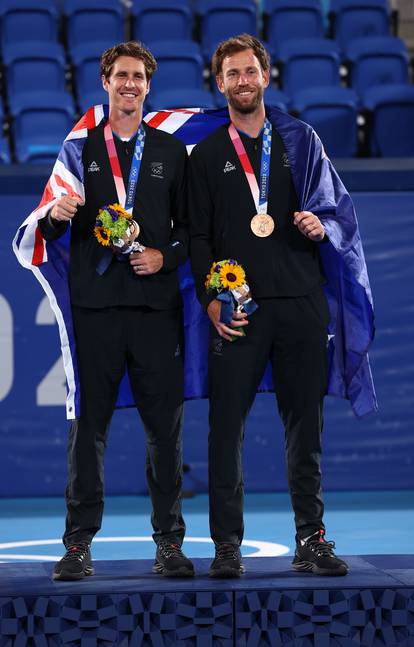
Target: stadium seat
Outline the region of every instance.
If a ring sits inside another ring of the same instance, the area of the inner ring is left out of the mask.
[[[117,0],[66,0],[64,6],[64,12],[66,19],[66,31],[68,47],[70,52],[78,45],[95,41],[106,43],[106,47],[110,47],[116,43],[124,41],[124,12],[122,4]]]
[[[25,42],[33,40],[52,41],[57,41],[58,23],[58,11],[54,0],[1,0],[0,7],[1,41],[3,48],[9,44],[19,42]]]
[[[265,105],[278,108],[286,113],[288,111],[290,104],[290,100],[288,96],[283,92],[277,89],[271,88],[270,87],[265,90],[264,99]]]
[[[197,43],[190,41],[180,41],[170,40],[168,41],[154,43],[151,50],[157,61],[157,69],[151,81],[151,91],[155,92],[171,90],[182,88],[203,89],[203,60],[200,47]]]
[[[78,98],[78,104],[81,114],[85,113],[91,106],[103,104],[108,104],[108,94],[102,87],[101,90],[97,90],[92,92],[89,92],[83,95]]]
[[[7,141],[3,135],[3,121],[4,117],[3,106],[0,98],[0,162],[5,164],[10,163],[10,153],[9,146]]]
[[[132,22],[132,30],[133,38],[144,42],[150,45],[157,41],[174,39],[191,40],[192,32],[192,12],[188,0],[134,0],[131,8]]]
[[[10,111],[13,117],[12,132],[14,137],[16,157],[18,162],[42,163],[50,163],[54,161],[66,136],[73,126],[75,114],[72,96],[66,93],[39,92],[37,93],[18,93],[10,103]]]
[[[84,111],[84,107],[92,105],[91,101],[99,98],[104,99],[107,103],[109,97],[103,88],[100,73],[100,58],[108,43],[95,42],[86,43],[76,46],[72,51],[71,55],[74,71],[73,78],[76,98],[81,110]],[[96,103],[102,103],[101,99]]]
[[[356,155],[358,150],[357,119],[358,99],[356,93],[352,90],[347,88],[326,86],[318,88],[303,90],[295,94],[293,101],[293,108],[298,114],[300,119],[310,124],[316,131],[321,139],[329,157],[352,157]]]
[[[378,86],[367,89],[363,95],[363,105],[371,112],[370,127],[370,148],[372,156],[387,157],[414,157],[414,87],[410,85],[398,84],[387,86]]]
[[[335,12],[332,17],[333,23],[332,27],[334,36],[343,52],[346,50],[348,43],[357,38],[377,36],[385,36],[390,34],[390,11],[388,6],[384,2],[376,0],[338,0]]]
[[[165,110],[177,108],[214,108],[216,107],[213,95],[208,91],[200,89],[185,89],[181,90],[175,90],[163,91],[149,95],[145,105],[147,111],[161,110]]]
[[[63,47],[59,43],[43,41],[35,42],[8,44],[5,49],[3,57],[5,68],[6,84],[8,96],[11,97],[19,92],[56,91],[63,91],[65,87],[65,57]]]
[[[322,38],[324,35],[323,16],[319,0],[266,0],[264,6],[265,28],[265,37],[271,48],[277,56],[281,44],[292,39],[311,38]]]
[[[196,10],[200,18],[201,34],[201,41],[204,56],[208,59],[219,42],[237,34],[244,33],[248,33],[253,35],[257,35],[257,7],[254,0],[198,0]]]
[[[340,86],[340,63],[339,50],[334,41],[320,38],[311,38],[307,39],[292,39],[281,44],[278,58],[282,65],[281,73],[282,85],[283,90],[290,96],[300,90],[317,86]]]
[[[11,161],[9,145],[7,141],[3,136],[4,135],[0,135],[0,163],[7,164],[9,164]]]
[[[330,0],[329,5],[329,10],[332,12],[337,12],[343,3],[343,0]],[[388,10],[390,9],[390,0],[374,0],[372,1],[376,4],[381,6]]]
[[[356,39],[349,44],[346,51],[346,58],[349,62],[351,67],[351,84],[360,97],[367,88],[379,85],[387,85],[395,83],[407,83],[409,79],[409,60],[405,42],[398,38],[390,36],[383,37],[376,37]]]

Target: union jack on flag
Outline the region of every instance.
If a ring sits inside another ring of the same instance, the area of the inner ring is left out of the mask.
[[[374,334],[374,322],[371,292],[356,217],[351,200],[325,153],[321,143],[311,127],[276,109],[267,109],[267,116],[282,138],[289,162],[301,210],[313,211],[320,218],[330,240],[319,247],[327,282],[325,289],[331,312],[329,333],[330,365],[329,394],[349,399],[356,415],[361,416],[378,408],[367,353]],[[55,241],[44,241],[36,223],[46,215],[60,197],[68,195],[84,200],[84,171],[82,163],[82,151],[89,131],[108,116],[108,107],[100,105],[89,109],[65,139],[38,207],[23,222],[13,241],[13,248],[20,263],[34,273],[47,295],[59,326],[62,354],[68,389],[66,409],[68,419],[77,418],[80,410],[80,395],[68,281],[70,246],[70,226],[64,235]],[[207,397],[207,370],[208,320],[197,301],[190,271],[187,263],[179,272],[184,301],[184,319],[186,339],[185,390],[187,398]],[[219,127],[230,122],[227,110],[183,110],[148,113],[144,118],[147,124],[175,135],[186,144],[188,152],[200,141]],[[135,406],[126,376],[120,385],[117,407]],[[268,391],[274,389],[269,369],[263,377],[259,390]]]

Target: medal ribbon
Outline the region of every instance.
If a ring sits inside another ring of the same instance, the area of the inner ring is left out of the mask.
[[[260,174],[260,188],[244,146],[236,127],[231,123],[228,129],[229,134],[247,179],[258,214],[267,214],[269,181],[271,146],[272,134],[272,127],[267,117],[264,122]]]
[[[105,142],[117,192],[118,201],[128,212],[132,213],[134,204],[137,185],[142,157],[145,141],[145,131],[141,123],[138,130],[134,152],[132,159],[127,189],[126,191],[114,140],[111,127],[108,121],[104,129],[104,134]]]

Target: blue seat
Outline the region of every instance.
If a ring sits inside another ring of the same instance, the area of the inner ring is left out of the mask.
[[[3,47],[9,44],[19,42],[25,42],[33,40],[40,41],[56,41],[58,30],[58,12],[54,0],[1,0],[0,5],[1,41]]]
[[[280,45],[284,42],[291,39],[312,38],[322,38],[324,34],[323,16],[319,0],[266,0],[264,6],[265,28],[265,37],[271,48],[278,54]]]
[[[351,63],[351,85],[361,96],[367,88],[378,85],[388,85],[394,83],[407,83],[409,79],[409,58],[405,44],[401,39],[390,36],[376,37],[356,39],[349,44],[346,51],[346,59]]]
[[[70,52],[77,46],[84,43],[89,43],[93,41],[106,42],[108,47],[124,40],[124,11],[121,3],[117,0],[65,0],[64,9],[64,13],[66,17],[66,28],[68,47]]]
[[[9,97],[20,92],[55,91],[63,91],[65,87],[65,57],[63,47],[59,43],[43,41],[9,44],[5,49],[3,58],[5,66],[6,84]]]
[[[0,137],[0,163],[7,164],[11,162],[10,150],[8,142],[1,134]]]
[[[320,38],[311,38],[309,39],[292,39],[281,44],[278,58],[282,65],[281,74],[283,90],[290,96],[300,90],[317,86],[340,86],[340,63],[339,50],[334,41]]]
[[[209,58],[219,42],[237,34],[248,33],[253,35],[257,35],[257,7],[254,0],[198,0],[196,10],[200,17],[201,35],[201,40],[204,57]]]
[[[16,155],[18,162],[43,163],[52,163],[57,155],[64,139],[73,126],[75,114],[72,96],[64,92],[39,92],[37,93],[18,93],[10,103],[10,111],[13,117],[12,132],[14,138]]]
[[[332,12],[336,13],[343,3],[343,0],[330,0],[329,7],[329,11]],[[388,11],[390,10],[390,1],[388,0],[372,0],[374,3],[383,7]]]
[[[7,141],[4,137],[2,133],[4,115],[3,106],[1,99],[0,100],[0,163],[10,163],[10,153],[9,146]]]
[[[84,43],[75,47],[71,53],[74,72],[73,78],[76,98],[81,110],[84,111],[85,106],[90,107],[91,101],[95,101],[100,97],[106,101],[99,100],[97,103],[108,102],[108,96],[103,88],[100,73],[100,60],[102,52],[107,48],[108,44],[96,41],[97,42]]]
[[[358,146],[357,121],[358,101],[356,93],[352,90],[347,88],[326,86],[318,88],[303,90],[295,94],[293,101],[293,108],[299,115],[300,119],[310,124],[316,131],[321,139],[329,157],[352,157],[357,154]]]
[[[216,107],[213,95],[208,91],[200,89],[185,89],[181,90],[173,90],[163,91],[149,95],[147,100],[145,106],[148,111],[173,109],[178,108],[214,108]]]
[[[92,91],[84,94],[78,98],[78,103],[80,111],[83,115],[89,108],[95,105],[108,104],[109,100],[108,98],[108,94],[102,87],[100,90]]]
[[[380,157],[414,157],[414,87],[410,85],[400,84],[385,86],[378,86],[367,89],[363,95],[363,104],[371,112],[370,145],[371,154]]]
[[[264,101],[267,106],[275,107],[287,113],[290,105],[290,100],[288,96],[283,92],[277,89],[268,87],[265,91],[264,96]]]
[[[184,88],[203,89],[203,59],[199,45],[191,41],[182,41],[170,40],[168,41],[154,43],[151,50],[157,62],[157,69],[151,81],[151,91],[156,92]]]
[[[131,8],[132,22],[132,30],[133,38],[144,42],[150,44],[157,41],[174,39],[191,40],[192,32],[192,12],[188,0],[134,0]]]
[[[362,38],[376,36],[384,36],[390,34],[390,11],[388,6],[384,2],[376,0],[338,0],[335,12],[333,16],[333,30],[334,36],[343,52],[346,50],[348,43],[357,38]]]

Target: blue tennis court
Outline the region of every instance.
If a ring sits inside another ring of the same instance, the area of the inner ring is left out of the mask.
[[[414,491],[390,491],[356,492],[329,492],[325,494],[327,539],[335,539],[337,546],[337,552],[344,555],[385,554],[411,554],[414,532]],[[64,550],[60,539],[63,529],[65,510],[64,500],[59,498],[35,498],[31,499],[4,499],[0,501],[0,562],[56,561]],[[150,515],[151,506],[148,497],[107,497],[103,526],[93,545],[93,558],[99,560],[150,559],[155,554],[151,536]],[[245,510],[245,540],[242,551],[245,556],[267,556],[292,555],[294,547],[294,525],[288,496],[282,493],[247,494]],[[206,495],[197,495],[184,500],[183,505],[187,529],[185,551],[191,557],[210,557],[214,552],[210,543],[208,525],[208,500]]]

